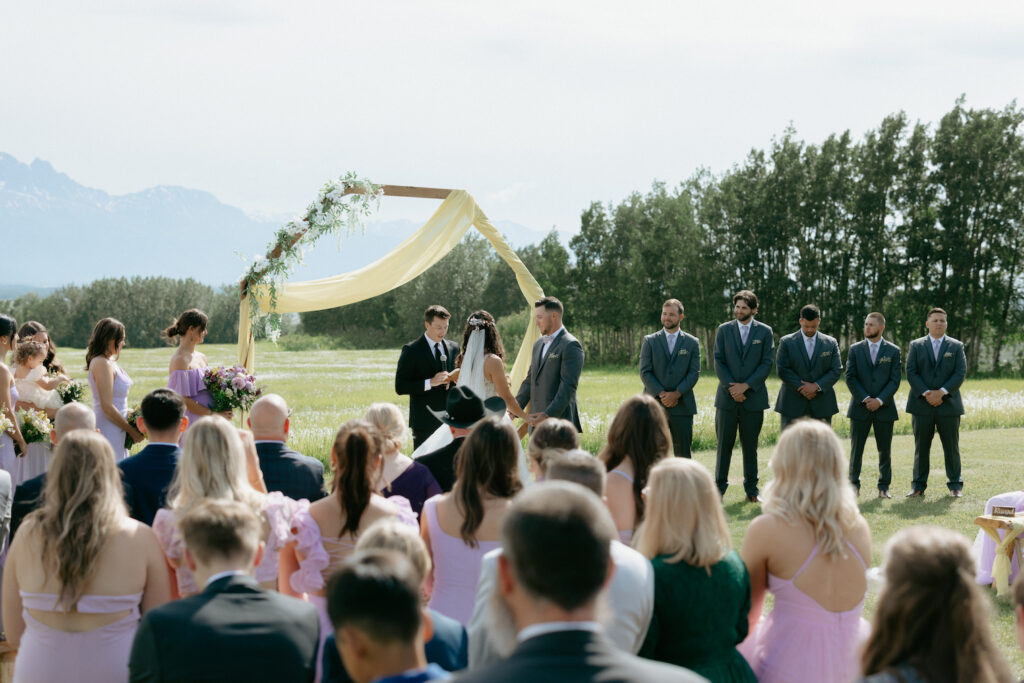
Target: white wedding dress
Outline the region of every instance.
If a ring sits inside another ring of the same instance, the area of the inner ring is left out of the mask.
[[[467,387],[484,401],[498,395],[493,383],[484,376],[484,330],[476,329],[471,334],[464,353],[457,385]],[[413,452],[411,457],[415,459],[448,445],[453,439],[450,429],[447,425],[443,424]],[[534,483],[527,464],[526,456],[520,441],[518,445],[518,453],[517,457],[519,478],[524,487]],[[507,410],[503,417],[515,427]]]

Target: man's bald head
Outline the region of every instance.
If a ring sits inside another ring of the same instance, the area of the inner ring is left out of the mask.
[[[60,408],[56,413],[52,435],[54,443],[71,431],[81,429],[96,431],[96,421],[94,411],[83,403],[72,402]]]
[[[277,394],[267,394],[259,398],[253,405],[250,411],[248,421],[255,440],[274,440],[287,441],[288,427],[289,410],[284,398]]]

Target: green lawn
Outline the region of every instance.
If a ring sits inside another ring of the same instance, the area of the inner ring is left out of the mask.
[[[909,420],[902,411],[906,398],[905,382],[896,398],[901,411],[894,439],[892,501],[873,498],[873,483],[878,474],[876,453],[871,439],[865,453],[861,509],[873,531],[872,565],[879,564],[884,543],[898,529],[910,524],[934,524],[953,529],[972,539],[977,533],[972,521],[992,495],[1024,486],[1024,380],[987,379],[966,381],[963,391],[967,414],[962,421],[961,448],[963,459],[964,498],[954,501],[946,492],[940,443],[935,439],[927,498],[906,501],[900,496],[910,489],[913,444]],[[399,350],[284,352],[269,344],[259,344],[256,373],[268,391],[282,394],[294,409],[292,447],[326,460],[336,428],[345,420],[362,415],[372,401],[392,401],[406,409],[408,400],[393,393],[393,374]],[[620,402],[642,388],[634,368],[598,368],[585,370],[578,390],[584,425],[583,445],[594,453],[599,449],[609,422]],[[129,400],[136,403],[150,389],[165,385],[171,349],[125,350],[120,363],[135,381]],[[714,376],[703,376],[696,388],[699,413],[695,420],[695,458],[713,470],[714,462],[713,398],[716,382]],[[737,448],[725,503],[735,544],[738,548],[749,521],[758,513],[758,506],[743,503],[740,454]],[[996,615],[996,633],[1018,676],[1024,675],[1024,657],[1018,652],[1012,624],[1012,608],[993,599]],[[759,462],[763,483],[771,477],[766,467],[778,432],[778,414],[767,413]],[[237,350],[230,345],[203,346],[212,364],[234,364]],[[80,367],[84,352],[62,349],[61,357],[77,377],[85,376]],[[848,420],[838,415],[833,424],[840,436],[848,437]],[[841,382],[837,388],[843,413],[850,396]],[[777,393],[778,378],[769,380],[769,393]],[[870,596],[866,612],[872,611],[874,598]]]

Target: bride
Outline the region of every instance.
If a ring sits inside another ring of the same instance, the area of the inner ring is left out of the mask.
[[[479,310],[469,315],[464,332],[460,353],[455,362],[456,369],[450,376],[458,386],[467,387],[484,400],[497,396],[504,400],[508,409],[505,418],[511,422],[511,417],[526,419],[526,414],[519,406],[511,391],[505,368],[505,351],[493,316],[485,310]],[[443,447],[452,441],[451,430],[443,424],[412,453],[414,459]],[[525,454],[520,445],[518,457],[520,481],[525,485],[531,482]]]

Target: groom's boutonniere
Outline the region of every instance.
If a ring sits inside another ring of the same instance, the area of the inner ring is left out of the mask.
[[[821,353],[821,357],[824,358],[829,357],[833,354],[832,353],[831,351],[825,351]]]
[[[882,357],[878,359],[879,364],[880,363],[891,363],[892,359],[892,357]]]
[[[549,354],[550,359],[551,358],[556,359],[560,357],[560,354],[556,353],[553,353]]]
[[[688,353],[688,351],[684,349],[683,349],[678,352],[678,355],[687,355]]]
[[[949,358],[953,356],[953,353],[951,352],[946,352],[943,356]]]
[[[754,339],[753,341],[752,339],[752,344],[761,344],[762,342],[762,340],[758,339]]]

